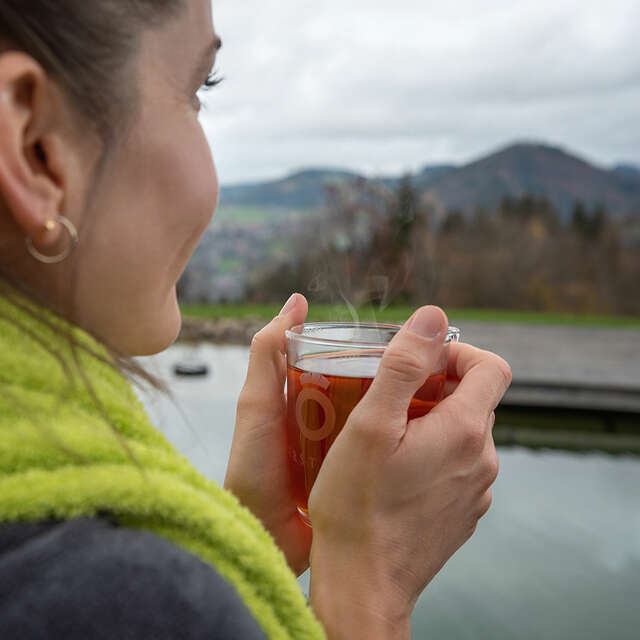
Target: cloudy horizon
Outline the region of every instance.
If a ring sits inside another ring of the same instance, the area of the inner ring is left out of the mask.
[[[640,23],[640,3],[622,0],[608,2],[539,0],[526,7],[500,0],[481,3],[461,0],[454,6],[422,0],[396,0],[393,5],[367,0],[325,0],[320,6],[307,0],[246,0],[242,3],[220,0],[213,3],[216,28],[225,43],[217,65],[225,81],[204,97],[203,125],[213,150],[222,184],[279,177],[303,167],[324,166],[347,168],[367,175],[395,174],[439,163],[463,164],[516,141],[532,141],[559,146],[601,167],[623,162],[640,164],[640,51],[633,28]]]

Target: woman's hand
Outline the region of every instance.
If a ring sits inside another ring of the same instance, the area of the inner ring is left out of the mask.
[[[308,568],[311,543],[311,529],[303,523],[299,517],[291,490],[287,457],[285,383],[286,379],[285,330],[304,322],[308,311],[307,301],[301,294],[294,294],[277,317],[257,334],[252,341],[247,379],[238,400],[236,426],[224,484],[263,524],[283,552],[292,571],[298,576]]]
[[[498,474],[498,460],[492,436],[493,412],[511,382],[510,367],[496,355],[462,344],[451,344],[449,358],[449,377],[454,381],[449,395],[426,416],[407,422],[407,409],[411,399],[432,371],[443,346],[447,324],[446,316],[438,308],[426,307],[418,311],[389,344],[373,384],[351,415],[327,454],[310,495],[309,508],[314,533],[311,557],[311,603],[331,639],[406,638],[410,635],[410,614],[419,595],[451,556],[474,533],[478,521],[491,505],[491,486]]]

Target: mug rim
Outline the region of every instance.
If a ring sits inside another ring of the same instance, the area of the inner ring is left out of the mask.
[[[316,322],[300,324],[286,330],[285,334],[288,342],[299,341],[326,346],[367,348],[384,349],[389,341],[370,341],[343,340],[332,338],[324,338],[305,334],[305,330],[318,331],[334,328],[343,329],[356,328],[392,330],[396,333],[401,329],[402,325],[386,323],[364,322],[345,321],[345,322],[332,321],[328,322]],[[444,344],[448,344],[452,342],[458,342],[461,334],[460,328],[449,326]]]

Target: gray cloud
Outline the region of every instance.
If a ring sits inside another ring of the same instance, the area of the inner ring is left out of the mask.
[[[216,0],[213,18],[225,44],[218,63],[226,81],[205,98],[207,106],[202,118],[224,183],[277,176],[289,170],[308,165],[345,166],[369,173],[392,172],[418,168],[428,162],[465,161],[515,139],[535,139],[561,144],[601,164],[624,160],[640,163],[640,48],[635,31],[640,23],[640,4],[635,0],[584,1],[541,0],[522,2],[499,0],[459,0],[455,3],[427,0],[396,0],[392,3],[367,0],[325,0],[320,3],[307,0]]]

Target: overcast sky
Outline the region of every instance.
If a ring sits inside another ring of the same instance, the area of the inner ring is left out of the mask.
[[[213,0],[214,22],[224,42],[217,67],[226,80],[206,96],[202,120],[216,159],[222,184],[277,177],[304,166],[341,166],[372,174],[415,170],[428,163],[466,162],[515,140],[537,140],[558,144],[602,166],[623,160],[640,164],[640,0],[439,0]]]

